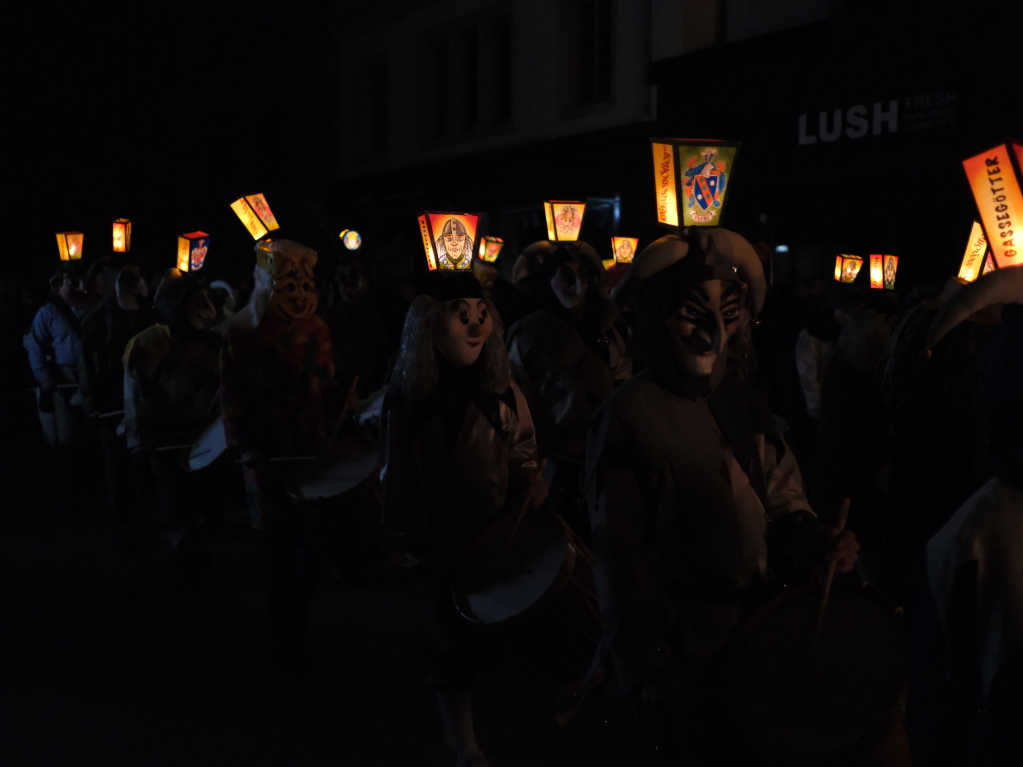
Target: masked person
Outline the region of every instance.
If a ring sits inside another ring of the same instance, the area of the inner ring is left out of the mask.
[[[171,270],[156,291],[155,307],[162,321],[129,339],[124,353],[124,418],[126,443],[138,462],[148,466],[154,480],[153,497],[149,498],[154,527],[165,532],[187,585],[192,585],[209,557],[202,522],[220,515],[215,475],[188,473],[181,464],[182,446],[190,445],[216,416],[219,375],[218,365],[219,339],[209,328],[216,312],[195,276]]]
[[[256,263],[252,273],[253,281],[253,289],[248,300],[244,305],[237,309],[221,323],[215,327],[216,332],[225,336],[232,327],[254,328],[259,325],[267,311],[271,287],[271,265],[266,251],[260,249],[260,242],[255,245]]]
[[[525,393],[535,420],[540,453],[548,460],[544,475],[551,485],[551,504],[585,541],[589,541],[589,526],[582,486],[587,431],[596,408],[608,398],[616,385],[631,375],[632,361],[621,336],[613,326],[605,333],[599,324],[603,303],[595,292],[598,266],[586,255],[561,246],[545,257],[540,272],[540,307],[510,328],[507,335],[508,355],[516,381]]]
[[[660,705],[696,700],[655,737],[660,751],[695,764],[729,764],[724,752],[731,739],[722,735],[711,692],[719,688],[725,649],[741,623],[744,602],[771,576],[770,566],[785,559],[808,562],[834,545],[840,571],[850,570],[856,557],[855,535],[821,529],[807,502],[797,466],[765,404],[747,384],[728,372],[728,346],[737,333],[745,304],[758,313],[764,297],[763,271],[751,245],[734,232],[714,228],[664,237],[643,250],[616,289],[606,323],[614,320],[618,304],[634,304],[638,358],[648,367],[615,390],[595,414],[587,451],[587,494],[593,528],[596,582],[613,680],[623,694]],[[669,743],[676,735],[683,745]]]
[[[409,310],[390,393],[384,402],[384,466],[382,470],[385,525],[396,534],[402,548],[421,563],[415,568],[428,673],[443,713],[446,741],[457,751],[459,767],[489,765],[476,743],[472,719],[470,689],[485,662],[482,644],[469,623],[456,613],[451,597],[451,578],[460,556],[491,521],[528,500],[539,506],[547,495],[541,476],[531,418],[525,399],[512,380],[501,335],[500,321],[472,273],[432,272]]]
[[[256,328],[232,327],[226,335],[221,356],[222,387],[221,392],[222,410],[229,444],[239,447],[243,460],[243,471],[254,528],[262,531],[268,575],[268,597],[275,640],[279,651],[296,658],[303,654],[307,637],[306,601],[312,578],[300,517],[293,512],[285,483],[294,464],[270,459],[316,456],[326,450],[330,429],[329,419],[340,412],[340,390],[334,379],[331,338],[327,326],[315,312],[318,302],[313,272],[317,259],[316,251],[290,240],[266,238],[258,243],[259,259],[269,267],[271,289],[267,312]]]

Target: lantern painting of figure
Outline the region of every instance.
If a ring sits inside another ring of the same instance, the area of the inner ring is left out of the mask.
[[[658,223],[670,227],[703,226],[719,226],[721,222],[740,142],[713,140],[670,139],[652,139],[653,162]]]
[[[131,231],[132,225],[130,220],[125,218],[121,218],[113,221],[113,251],[117,253],[125,253],[130,251],[131,243]]]
[[[255,240],[262,238],[266,233],[280,228],[262,193],[243,197],[230,204],[232,209]]]
[[[982,270],[982,274],[986,274],[993,271],[997,268],[994,259],[989,250],[987,255],[985,259],[984,266]]]
[[[200,231],[179,235],[178,243],[177,268],[183,272],[192,272],[200,270],[203,266],[208,252],[210,237],[207,233]]]
[[[615,263],[632,263],[634,257],[638,247],[638,238],[618,237],[612,237],[612,248]]]
[[[80,232],[63,232],[56,234],[58,245],[60,260],[65,261],[81,259],[83,247],[84,234]]]
[[[987,241],[980,223],[975,221],[972,226],[968,242],[957,279],[962,283],[968,283],[976,280],[980,273],[988,252]]]
[[[347,229],[342,231],[339,235],[343,245],[347,250],[352,251],[358,250],[361,246],[362,242],[362,236],[355,230],[351,229]]]
[[[1005,142],[987,151],[964,160],[963,164],[980,217],[990,251],[996,267],[1001,268],[1023,264],[1023,190],[1021,186],[1020,156],[1023,152],[1023,147],[1013,142]]]
[[[481,259],[487,262],[492,263],[496,261],[503,247],[504,243],[503,238],[486,236],[488,237],[482,237],[479,251],[479,255]]]
[[[898,262],[898,257],[893,255],[883,255],[883,287],[887,290],[893,290],[895,286],[895,280]]]
[[[431,271],[438,269],[457,270],[467,270],[471,268],[475,244],[479,216],[477,214],[427,211],[421,214],[418,219],[428,266]]]
[[[859,256],[845,254],[836,256],[835,273],[835,280],[845,283],[853,283],[863,264],[863,259]]]
[[[573,242],[578,241],[585,211],[586,203],[579,201],[544,201],[544,208],[549,240],[555,242]]]

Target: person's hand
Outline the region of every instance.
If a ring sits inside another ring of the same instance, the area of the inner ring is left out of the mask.
[[[835,562],[837,573],[847,573],[852,571],[858,559],[858,552],[861,546],[856,539],[855,533],[849,530],[841,530],[831,527],[826,527],[822,532],[826,536],[827,548],[824,560],[828,565]]]
[[[56,382],[52,379],[46,379],[40,383],[40,389],[44,392],[51,393],[56,390]]]
[[[549,489],[546,482],[543,478],[539,478],[522,489],[522,498],[523,502],[528,501],[533,508],[539,508],[546,500],[549,494]]]

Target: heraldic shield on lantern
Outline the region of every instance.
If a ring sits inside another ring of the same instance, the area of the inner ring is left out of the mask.
[[[735,162],[741,143],[731,141],[692,139],[652,139],[652,146],[658,223],[671,227],[702,226],[717,226],[721,223]]]
[[[478,215],[469,213],[437,212],[426,211],[418,217],[428,268],[432,271],[437,269],[450,270],[467,270],[471,268],[477,234]]]

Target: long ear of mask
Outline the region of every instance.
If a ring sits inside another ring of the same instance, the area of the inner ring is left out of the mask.
[[[621,310],[638,296],[648,279],[685,257],[689,250],[689,243],[676,235],[668,235],[653,242],[637,255],[622,279],[610,294],[610,300],[602,313],[601,324],[603,332],[607,332],[620,316]],[[762,309],[766,293],[766,284],[762,264],[751,244],[740,235],[728,230],[713,228],[696,231],[705,252],[713,254],[715,262],[727,264],[735,268],[740,278],[747,286],[747,298],[755,316]]]
[[[927,349],[931,350],[948,333],[972,315],[993,305],[1002,304],[1023,303],[1023,266],[998,269],[981,276],[974,282],[966,285],[942,306],[932,323],[927,340]]]

